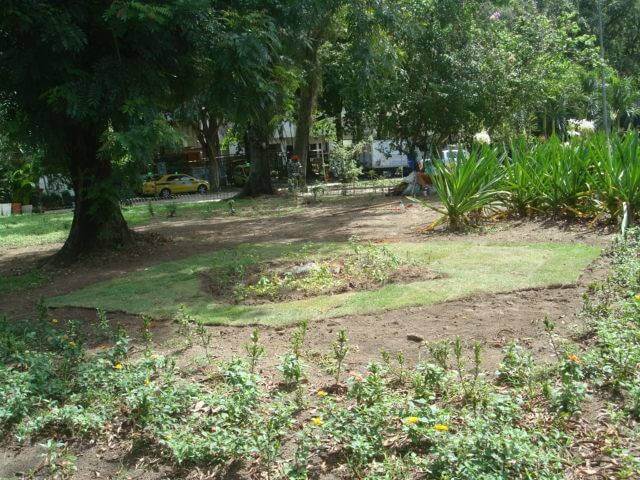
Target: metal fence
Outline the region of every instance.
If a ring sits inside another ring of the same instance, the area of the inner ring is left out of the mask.
[[[204,194],[195,194],[173,195],[167,198],[153,197],[137,197],[124,200],[120,203],[123,205],[128,206],[151,203],[196,203],[227,200],[238,194],[237,189],[232,191],[212,192]]]
[[[386,195],[391,191],[393,187],[385,186],[368,186],[348,185],[344,185],[325,187],[319,186],[310,188],[309,191],[315,195],[320,196],[347,196],[370,195]]]

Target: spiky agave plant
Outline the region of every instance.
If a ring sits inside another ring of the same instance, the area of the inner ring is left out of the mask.
[[[499,185],[503,174],[497,152],[486,146],[474,148],[470,154],[462,156],[454,162],[447,164],[440,162],[435,163],[435,172],[433,176],[433,184],[436,189],[442,208],[430,205],[430,207],[443,215],[436,225],[448,220],[451,230],[460,230],[470,223],[470,214],[481,213],[486,210],[495,208],[499,201],[500,194]]]
[[[623,203],[627,203],[631,221],[640,211],[640,139],[637,132],[629,132],[622,137],[614,137],[609,144],[604,136],[599,136],[592,139],[589,145],[591,154],[596,159],[596,167],[592,172],[592,180],[596,195],[596,199],[601,208],[609,213],[612,219],[616,219],[621,216]]]

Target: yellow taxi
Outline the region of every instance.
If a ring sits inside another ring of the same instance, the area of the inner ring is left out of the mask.
[[[153,177],[143,183],[142,191],[143,195],[154,195],[163,198],[168,198],[174,195],[180,194],[195,193],[205,194],[209,191],[210,185],[208,181],[196,178],[188,175],[180,174],[168,174]]]

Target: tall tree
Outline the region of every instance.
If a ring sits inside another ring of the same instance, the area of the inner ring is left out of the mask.
[[[72,179],[76,200],[71,232],[57,258],[68,261],[94,249],[127,244],[133,238],[121,212],[110,151],[114,148],[105,148],[109,141],[122,138],[122,133],[151,125],[166,124],[164,115],[197,93],[204,72],[217,74],[216,83],[229,91],[225,106],[240,98],[252,85],[269,83],[270,79],[260,75],[270,73],[273,27],[258,4],[251,10],[247,1],[179,0],[72,0],[65,2],[38,0],[5,0],[0,18],[0,103],[7,114],[2,117],[26,141],[42,146],[47,162],[59,162]],[[238,113],[249,101],[229,107],[230,118],[246,116]],[[266,88],[251,91],[251,110]],[[218,59],[220,50],[227,53]]]
[[[327,113],[336,119],[338,138],[342,139],[343,131],[342,124],[343,94],[348,88],[360,98],[367,96],[375,83],[384,81],[386,75],[374,65],[384,51],[378,47],[384,43],[390,2],[386,1],[354,0],[300,0],[294,10],[297,21],[293,36],[294,56],[301,75],[301,80],[297,95],[295,120],[296,126],[294,153],[300,158],[305,178],[310,178],[310,165],[308,158],[310,135],[313,125],[314,111],[326,79],[327,93],[321,101]],[[351,70],[339,72],[340,69]]]
[[[92,249],[126,244],[133,238],[122,215],[114,183],[111,159],[102,149],[104,137],[111,131],[122,130],[157,119],[160,111],[170,105],[174,97],[188,89],[193,70],[193,47],[201,12],[209,7],[204,0],[176,1],[121,1],[89,0],[62,2],[8,0],[3,3],[3,14],[0,19],[0,100],[6,107],[8,121],[22,134],[24,140],[42,145],[48,161],[61,161],[71,177],[76,197],[71,232],[58,258],[68,260]]]

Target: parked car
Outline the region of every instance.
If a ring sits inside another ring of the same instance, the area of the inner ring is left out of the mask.
[[[209,191],[210,185],[208,181],[196,178],[188,175],[180,174],[170,174],[153,177],[144,183],[142,191],[143,195],[154,195],[163,198],[168,198],[175,194],[196,193],[204,194]]]

